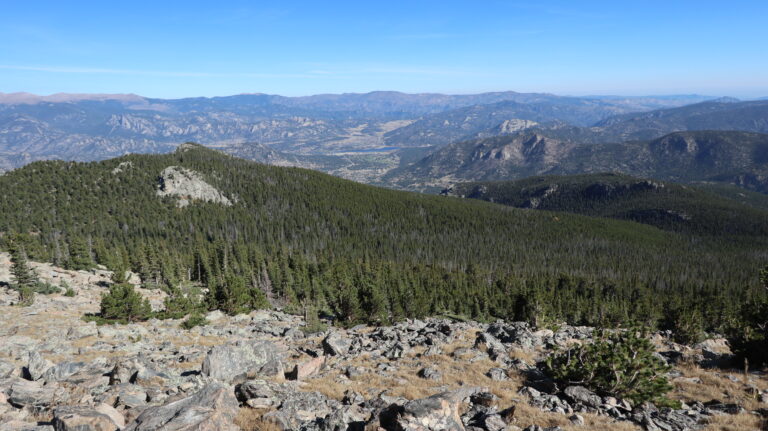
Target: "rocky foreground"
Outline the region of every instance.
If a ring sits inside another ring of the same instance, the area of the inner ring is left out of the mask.
[[[57,284],[64,280],[76,291],[76,296],[39,295],[33,307],[15,307],[16,293],[0,285],[0,430],[129,431],[168,430],[379,430],[394,431],[449,430],[697,430],[760,430],[768,411],[768,377],[761,372],[722,369],[731,354],[724,340],[710,340],[693,347],[677,345],[658,333],[654,338],[660,356],[675,366],[671,374],[675,389],[672,397],[683,401],[683,409],[673,410],[599,396],[580,386],[559,387],[543,375],[536,364],[555,349],[590,340],[592,328],[562,326],[556,330],[535,330],[521,322],[476,323],[440,319],[414,320],[382,328],[357,327],[347,330],[332,328],[317,334],[306,334],[302,318],[275,311],[256,311],[246,315],[226,316],[216,311],[207,315],[210,325],[183,330],[178,320],[153,320],[139,324],[98,326],[80,319],[84,313],[95,312],[110,275],[107,271],[73,272],[43,264],[34,264],[42,279]],[[9,281],[7,255],[0,255],[0,283]],[[163,292],[141,290],[157,308],[162,304]]]

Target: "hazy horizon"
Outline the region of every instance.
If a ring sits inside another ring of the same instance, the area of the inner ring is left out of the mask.
[[[395,90],[410,93],[472,94],[507,90],[577,96],[592,95],[619,95],[700,94],[749,98],[768,97],[768,57],[759,54],[768,35],[764,20],[768,13],[768,4],[756,1],[731,2],[726,9],[708,1],[648,2],[637,4],[605,1],[572,2],[551,0],[546,2],[490,1],[479,4],[458,1],[373,4],[342,1],[324,5],[308,1],[211,4],[136,1],[128,5],[92,3],[65,4],[56,2],[6,4],[0,23],[0,87],[1,92],[114,94],[131,93],[156,98],[176,98],[251,93],[297,96]]]
[[[662,98],[685,97],[701,97],[717,99],[724,98],[735,98],[746,101],[763,99],[767,96],[739,97],[728,94],[671,93],[661,94],[562,94],[543,91],[539,92],[525,92],[513,90],[494,90],[474,93],[470,92],[457,92],[453,93],[437,92],[408,92],[397,90],[373,90],[365,92],[317,93],[312,93],[296,95],[290,95],[262,92],[247,92],[206,96],[196,95],[190,95],[178,97],[157,97],[149,95],[133,93],[80,93],[60,92],[40,94],[24,91],[6,92],[0,91],[0,96],[17,96],[22,97],[26,96],[43,99],[74,97],[72,98],[82,97],[82,99],[120,97],[137,97],[151,99],[174,100],[196,98],[216,98],[255,95],[263,95],[295,98],[334,95],[365,95],[377,93],[395,93],[405,95],[426,95],[431,94],[449,96],[457,96],[502,93],[538,94],[562,97],[587,98]]]

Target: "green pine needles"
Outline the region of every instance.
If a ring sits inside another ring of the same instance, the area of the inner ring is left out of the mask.
[[[39,282],[37,275],[30,267],[27,260],[27,255],[23,246],[16,239],[11,239],[9,246],[12,266],[11,273],[13,280],[11,287],[19,293],[19,305],[26,306],[31,306],[34,302],[35,289]]]
[[[151,317],[152,313],[151,307],[148,300],[143,298],[141,294],[135,291],[132,285],[125,283],[121,283],[111,285],[108,293],[102,296],[100,314],[101,319],[123,322],[135,322],[147,320]]]
[[[660,406],[672,406],[676,404],[664,395],[672,389],[666,375],[670,367],[654,355],[655,351],[651,342],[643,332],[633,329],[608,333],[604,331],[596,332],[594,341],[551,356],[547,359],[545,371],[555,380],[566,385],[581,385],[601,395],[627,399],[636,404],[648,401]]]
[[[758,368],[768,365],[768,265],[760,273],[760,279],[765,289],[761,295],[756,295],[745,307],[742,326],[734,330],[730,341],[733,351],[746,368]]]

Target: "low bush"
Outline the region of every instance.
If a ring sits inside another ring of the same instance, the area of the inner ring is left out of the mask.
[[[181,327],[188,330],[193,328],[197,326],[204,326],[210,323],[201,313],[194,313],[191,315],[181,323]]]
[[[664,361],[654,355],[655,351],[652,344],[645,334],[635,329],[610,333],[604,331],[596,332],[594,341],[550,356],[546,361],[545,372],[555,380],[564,385],[581,385],[603,396],[611,396],[630,400],[636,404],[648,401],[660,406],[674,406],[676,403],[665,396],[672,388],[666,376],[670,368]]]
[[[36,281],[34,288],[35,293],[43,294],[44,295],[57,294],[61,292],[60,288],[49,283],[41,281]]]

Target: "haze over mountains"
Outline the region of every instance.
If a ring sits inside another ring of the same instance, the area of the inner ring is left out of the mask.
[[[195,141],[209,146],[225,148],[231,145],[252,142],[270,145],[278,150],[309,154],[327,154],[335,152],[368,150],[386,147],[405,147],[449,144],[454,140],[514,118],[548,121],[558,120],[584,125],[615,115],[680,105],[707,99],[703,96],[687,96],[592,99],[506,92],[471,95],[409,94],[393,92],[376,92],[363,94],[320,95],[294,98],[262,94],[252,94],[224,97],[165,100],[146,98],[134,95],[67,95],[36,96],[24,93],[0,94],[0,154],[6,154],[5,167],[18,166],[18,161],[9,156],[25,154],[27,159],[60,158],[78,160],[93,160],[134,152],[166,152],[184,141]],[[420,139],[434,121],[446,122],[431,116],[445,112],[449,118],[461,116],[462,122],[453,121],[455,131],[429,139]],[[465,108],[476,113],[472,119],[466,118]],[[400,134],[394,132],[413,123],[417,123]]]
[[[696,95],[645,97],[567,97],[548,94],[505,92],[470,95],[406,94],[391,91],[360,94],[329,94],[300,97],[253,94],[211,98],[155,99],[132,95],[100,95],[60,94],[37,96],[25,93],[0,94],[0,169],[7,170],[40,159],[99,160],[128,153],[165,153],[190,140],[231,154],[268,164],[304,167],[359,181],[399,188],[437,191],[455,181],[500,180],[545,174],[569,174],[614,171],[675,181],[718,181],[762,191],[768,190],[765,137],[753,133],[768,133],[768,101],[740,101],[730,98],[715,99]],[[709,130],[723,133],[674,134],[658,140],[669,133]],[[728,131],[750,132],[754,134],[735,134]]]

